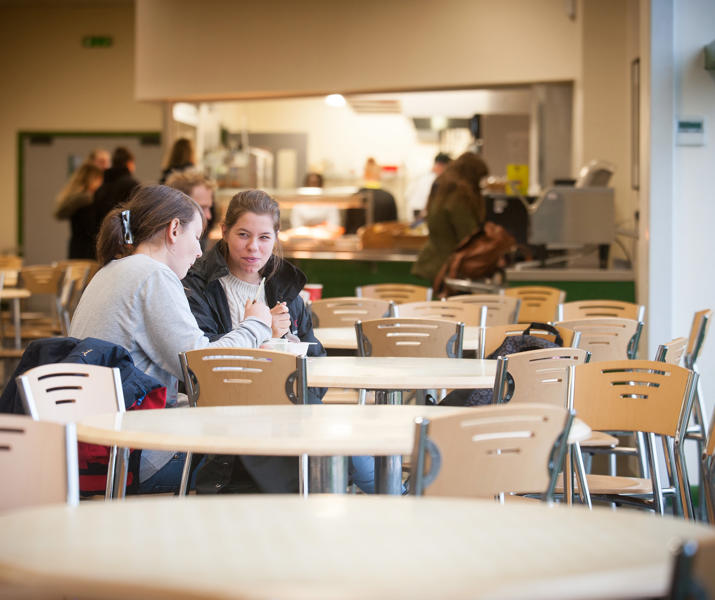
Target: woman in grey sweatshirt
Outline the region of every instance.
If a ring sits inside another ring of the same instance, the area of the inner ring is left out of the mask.
[[[271,337],[271,312],[265,304],[259,302],[246,304],[244,320],[234,329],[211,343],[196,323],[180,281],[201,253],[199,241],[206,221],[199,205],[180,191],[164,186],[141,186],[135,191],[127,205],[113,210],[103,221],[97,244],[97,254],[101,267],[84,292],[71,322],[70,335],[79,338],[94,337],[121,345],[129,351],[137,367],[158,380],[167,387],[167,405],[176,404],[178,381],[183,377],[177,353],[207,347],[258,347]],[[144,451],[140,465],[140,492],[163,492],[177,489],[183,462],[180,455],[164,452]]]

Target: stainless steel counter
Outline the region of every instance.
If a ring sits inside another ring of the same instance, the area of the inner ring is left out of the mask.
[[[581,268],[564,268],[560,269],[550,268],[539,268],[519,269],[511,268],[506,270],[506,275],[507,281],[610,281],[618,282],[626,281],[634,281],[635,277],[633,270],[627,269],[620,270],[616,269]]]
[[[417,251],[410,250],[388,249],[339,250],[326,250],[322,251],[293,249],[284,249],[283,254],[286,258],[301,259],[324,260],[344,260],[361,261],[384,262],[406,262],[410,263],[415,261],[417,257]]]

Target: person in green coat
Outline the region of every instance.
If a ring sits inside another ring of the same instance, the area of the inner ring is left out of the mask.
[[[429,229],[429,238],[419,255],[412,269],[413,274],[432,282],[442,266],[461,241],[483,225],[486,211],[485,204],[480,191],[480,180],[489,174],[488,166],[480,156],[472,152],[466,152],[450,163],[445,171],[437,180],[428,200],[426,221]]]

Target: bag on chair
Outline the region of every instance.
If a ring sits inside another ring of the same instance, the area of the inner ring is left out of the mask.
[[[446,278],[463,278],[476,280],[491,276],[507,265],[506,254],[516,246],[515,238],[501,226],[492,222],[485,222],[483,227],[464,239],[451,254],[434,279],[433,286],[435,294],[440,294]]]
[[[557,329],[550,325],[542,323],[532,323],[519,335],[507,335],[498,348],[485,358],[492,359],[511,354],[533,350],[548,348],[563,347],[563,340]],[[493,399],[493,389],[484,388],[482,389],[456,389],[446,395],[439,405],[452,406],[479,406],[491,404]],[[547,331],[554,337],[553,341],[548,339],[531,335],[532,329]],[[511,397],[511,393],[506,393],[506,400]]]

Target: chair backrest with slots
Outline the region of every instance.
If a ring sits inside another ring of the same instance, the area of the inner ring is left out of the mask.
[[[267,405],[272,404],[304,404],[307,397],[306,358],[292,354],[260,349],[228,348],[207,348],[180,353],[180,359],[190,403],[195,406]]]
[[[328,328],[339,327],[353,327],[356,321],[394,316],[394,305],[393,301],[374,298],[346,297],[337,297],[311,301],[310,306],[314,327]]]
[[[395,317],[355,323],[359,356],[404,357],[453,357],[460,358],[462,354],[463,332],[464,323],[444,320]]]
[[[469,409],[462,413],[417,420],[415,442],[412,456],[413,472],[411,494],[432,496],[491,497],[507,492],[544,493],[545,500],[551,498],[565,453],[566,443],[573,419],[573,413],[562,406],[535,404],[522,404],[477,407]]]
[[[22,415],[4,415],[0,416],[0,472],[3,478],[0,496],[0,511],[37,505],[65,502],[74,506],[78,504],[79,494],[76,428],[74,424],[61,424],[37,421]]]
[[[428,301],[432,299],[432,288],[410,284],[401,284],[384,283],[365,285],[356,287],[356,296],[368,298],[376,298],[393,301],[396,304],[402,304],[407,302]]]

